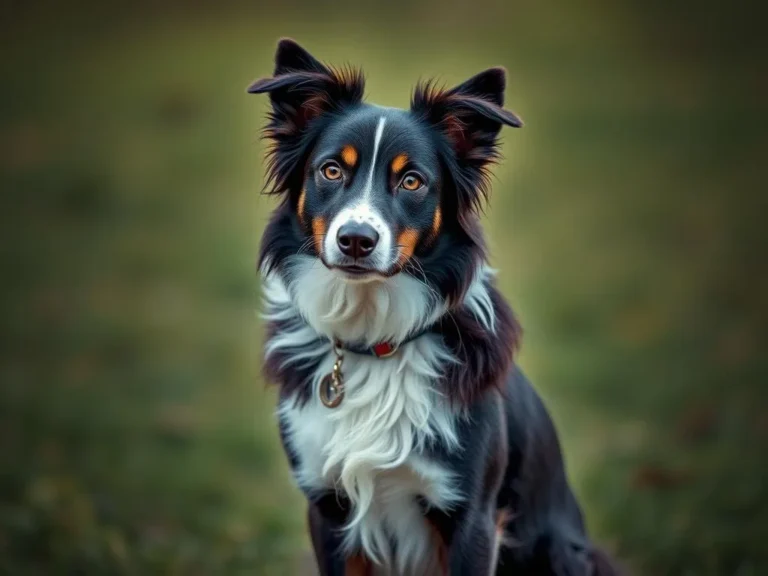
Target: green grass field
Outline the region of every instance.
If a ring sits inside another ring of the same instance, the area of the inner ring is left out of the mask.
[[[273,201],[261,196],[263,143],[258,140],[267,100],[244,94],[249,80],[270,72],[275,41],[292,35],[325,60],[365,65],[369,101],[406,107],[411,87],[421,76],[438,75],[451,85],[490,65],[503,64],[511,71],[507,103],[527,121],[524,130],[504,132],[504,154],[485,221],[500,282],[526,329],[521,364],[540,389],[560,429],[569,470],[596,537],[642,575],[759,575],[768,571],[766,465],[766,334],[768,279],[760,267],[766,201],[759,197],[766,130],[759,108],[768,87],[751,72],[756,56],[733,47],[745,32],[735,21],[668,9],[588,3],[551,13],[546,8],[497,6],[495,14],[461,2],[444,11],[424,2],[394,11],[373,7],[364,14],[292,5],[220,9],[83,4],[80,10],[43,2],[9,7],[2,23],[0,105],[0,265],[0,575],[103,574],[149,575],[302,574],[307,550],[301,495],[292,486],[276,435],[273,390],[265,388],[260,373],[259,288],[255,265],[259,235]],[[734,40],[727,54],[707,41],[714,29]]]

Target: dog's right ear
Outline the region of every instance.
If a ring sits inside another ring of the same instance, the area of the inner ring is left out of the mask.
[[[352,68],[334,69],[323,64],[293,40],[283,38],[278,44],[275,60],[274,76],[260,79],[250,85],[246,92],[255,94],[268,93],[273,107],[264,134],[273,141],[270,160],[269,179],[273,184],[271,192],[282,192],[290,187],[288,181],[290,174],[306,152],[306,143],[303,137],[313,121],[326,113],[336,111],[347,105],[358,103],[363,99],[364,81],[361,71]]]
[[[275,65],[274,76],[278,76],[283,75],[291,71],[299,71],[325,73],[329,72],[328,68],[311,55],[309,52],[292,39],[288,38],[283,38],[278,43],[275,58]]]
[[[351,68],[335,69],[322,64],[292,39],[283,39],[279,41],[275,57],[275,68],[273,77],[258,79],[248,87],[247,92],[256,94],[269,93],[275,114],[283,121],[294,123],[296,128],[301,129],[310,121],[324,112],[331,111],[344,105],[361,102],[364,90],[364,79],[361,70]]]

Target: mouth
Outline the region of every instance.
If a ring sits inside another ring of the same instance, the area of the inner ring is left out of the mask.
[[[382,276],[382,274],[377,270],[363,266],[357,265],[340,265],[333,267],[342,272],[347,276],[353,279],[362,279],[373,276]]]
[[[349,265],[345,266],[338,266],[339,269],[347,273],[354,275],[366,274],[371,273],[375,273],[376,271],[372,269],[363,266],[355,265]]]
[[[321,261],[328,269],[338,271],[346,278],[350,280],[367,281],[379,279],[384,279],[392,275],[388,273],[371,267],[355,264],[330,264],[321,257]]]

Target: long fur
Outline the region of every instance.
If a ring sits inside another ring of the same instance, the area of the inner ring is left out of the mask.
[[[422,526],[421,511],[415,504],[416,495],[430,494],[430,501],[448,509],[459,497],[450,485],[451,473],[418,457],[427,442],[438,442],[455,450],[459,449],[454,421],[461,417],[439,386],[448,366],[458,362],[436,333],[405,344],[396,357],[384,359],[348,354],[344,362],[345,401],[332,413],[317,404],[285,402],[279,410],[288,423],[287,435],[305,457],[297,470],[297,480],[302,489],[316,492],[335,487],[336,478],[352,504],[353,514],[346,527],[346,546],[351,550],[361,547],[371,559],[396,565],[402,574],[409,568],[437,562],[430,551],[432,541],[427,531],[414,532],[414,526]],[[398,341],[435,321],[447,308],[425,284],[402,274],[379,283],[349,284],[308,256],[298,256],[288,264],[290,285],[272,271],[264,277],[266,320],[287,327],[268,340],[266,350],[267,360],[282,354],[281,368],[310,364],[314,367],[306,372],[307,388],[315,395],[322,378],[330,372],[335,358],[329,342],[332,334],[348,334],[353,340],[371,343],[386,340]],[[490,271],[481,268],[467,293],[464,311],[491,329],[495,316],[487,283]],[[402,542],[394,559],[390,538],[406,535]],[[406,462],[417,474],[404,472]]]
[[[567,483],[555,430],[539,398],[513,362],[522,332],[511,310],[494,285],[494,271],[488,267],[479,215],[489,191],[489,168],[499,156],[498,135],[502,125],[521,126],[521,120],[503,107],[504,69],[490,69],[447,91],[422,83],[414,93],[410,112],[363,104],[363,74],[351,69],[342,72],[324,65],[291,40],[279,42],[274,76],[254,81],[248,92],[269,94],[273,106],[264,135],[273,142],[268,157],[268,191],[282,198],[264,232],[260,256],[267,327],[264,371],[269,380],[280,385],[278,414],[281,436],[296,482],[308,498],[311,535],[323,575],[342,574],[350,565],[370,575],[484,574],[510,570],[541,574],[612,574],[610,562],[590,545],[576,501]],[[336,338],[357,346],[388,342],[400,347],[392,357],[382,358],[346,351],[343,358],[344,401],[332,410],[320,404],[319,384],[334,368]],[[344,252],[335,232],[352,220],[357,227],[369,227],[374,249],[363,261]],[[402,191],[393,158],[407,156],[428,185]],[[339,178],[325,178],[322,167],[335,161]],[[355,147],[352,162],[338,155],[348,147]],[[501,546],[508,536],[516,542],[515,548]]]
[[[345,402],[330,413],[319,405],[286,401],[279,410],[288,423],[287,433],[305,458],[298,468],[297,481],[303,490],[319,492],[338,483],[352,504],[353,514],[346,527],[346,545],[351,550],[361,546],[368,556],[385,564],[394,562],[400,571],[436,562],[430,552],[431,540],[428,532],[414,533],[413,525],[420,526],[421,512],[415,503],[415,496],[428,493],[431,501],[448,509],[459,497],[451,487],[451,473],[418,457],[427,442],[438,442],[458,451],[455,422],[460,416],[439,386],[447,367],[458,362],[436,333],[405,344],[396,357],[381,359],[349,354],[344,361]],[[311,364],[305,387],[315,395],[321,379],[330,372],[335,358],[329,340],[332,334],[349,334],[352,339],[370,343],[386,340],[398,341],[435,321],[447,308],[426,285],[404,274],[372,284],[349,284],[308,256],[298,256],[288,264],[290,285],[274,272],[267,273],[263,282],[267,321],[287,326],[268,340],[266,350],[267,360],[280,356],[280,369]],[[467,293],[464,310],[490,329],[496,316],[488,290],[489,271],[481,268]],[[393,536],[405,536],[397,550],[397,558],[393,558],[390,541]],[[404,473],[406,463],[418,473]]]

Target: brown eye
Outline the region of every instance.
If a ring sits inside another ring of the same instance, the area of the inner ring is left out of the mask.
[[[328,162],[321,167],[321,173],[326,179],[331,181],[340,179],[342,176],[342,172],[340,167],[334,162]]]
[[[413,173],[409,173],[404,176],[401,182],[400,187],[404,189],[409,191],[413,191],[417,190],[423,186],[423,182],[421,178],[418,174]]]

